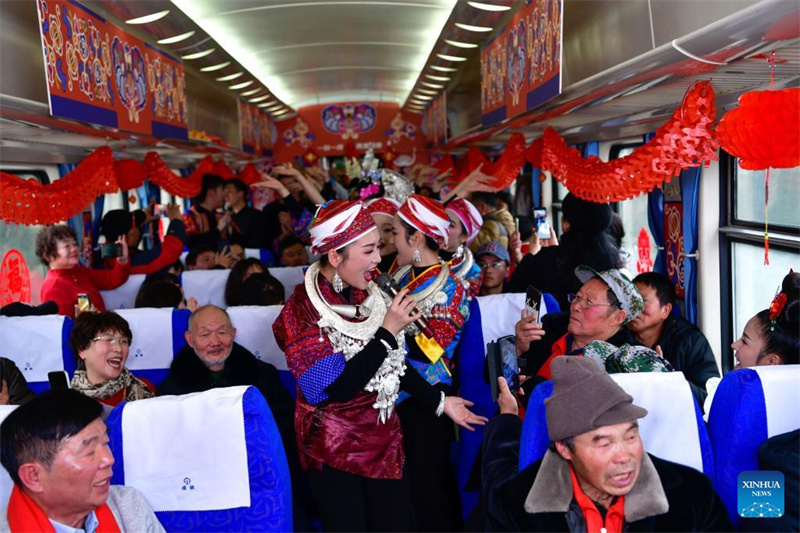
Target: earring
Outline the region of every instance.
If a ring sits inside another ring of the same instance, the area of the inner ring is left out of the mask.
[[[463,244],[461,245],[459,245],[453,256],[455,258],[459,258],[463,255],[464,251],[464,247]]]
[[[413,254],[412,258],[413,262],[417,263],[421,261],[421,255],[419,250],[417,249],[416,249]]]
[[[333,287],[336,293],[341,293],[344,287],[343,286],[343,282],[341,278],[338,273],[336,271],[333,277]]]

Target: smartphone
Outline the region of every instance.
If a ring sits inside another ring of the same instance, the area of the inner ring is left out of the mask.
[[[111,243],[109,244],[103,244],[101,247],[101,258],[103,259],[120,257],[122,254],[122,245],[119,243]]]
[[[551,226],[548,219],[546,208],[533,208],[534,223],[539,239],[543,240],[551,238]]]
[[[89,311],[91,308],[91,302],[88,294],[84,293],[79,293],[77,296],[77,301],[78,307],[81,312],[85,311]]]
[[[534,322],[541,323],[541,319],[540,315],[542,308],[542,292],[534,286],[528,285],[526,292],[525,304],[522,311],[522,316],[523,318],[531,316],[535,316]]]
[[[518,391],[520,386],[519,375],[519,362],[516,354],[515,339],[513,335],[509,335],[498,339],[487,344],[487,355],[490,384],[494,400],[497,401],[499,394],[499,388],[497,382],[497,377],[504,377],[512,394]]]
[[[63,371],[53,371],[48,373],[48,379],[50,386],[50,390],[63,390],[71,388],[67,372],[62,370]]]

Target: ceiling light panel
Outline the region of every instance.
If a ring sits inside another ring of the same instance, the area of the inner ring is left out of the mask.
[[[216,79],[216,81],[224,82],[227,81],[231,81],[240,77],[245,73],[242,72],[238,72],[233,74],[224,76]]]
[[[185,40],[193,36],[196,32],[193,30],[182,34],[167,38],[162,39],[157,41],[158,44],[172,44],[180,42]]]
[[[436,70],[442,72],[456,72],[457,70],[456,68],[439,66],[440,65],[431,65],[431,69]]]
[[[419,88],[418,87],[417,91],[424,94],[433,95],[435,95],[439,92],[437,91],[427,89]]]
[[[450,45],[453,46],[466,49],[476,48],[480,45],[473,43],[466,43],[452,40],[448,39],[445,39],[445,42]]]
[[[228,61],[228,62],[221,63],[216,65],[209,66],[201,68],[200,69],[201,72],[210,72],[223,69],[231,64],[232,63]]]
[[[442,82],[446,81],[450,81],[451,79],[450,77],[433,75],[431,74],[425,74],[425,77],[436,81],[442,81]]]
[[[262,91],[264,89],[260,87],[258,88],[252,89],[245,92],[241,93],[241,96],[251,96],[256,94]]]
[[[161,19],[167,16],[170,12],[168,9],[163,11],[144,16],[132,19],[126,20],[126,24],[136,25],[147,24]]]
[[[469,25],[461,23],[455,23],[456,26],[461,29],[472,32],[476,32],[480,33],[491,32],[493,28],[489,27]]]
[[[233,85],[229,87],[229,89],[234,90],[238,90],[247,87],[255,82],[253,81],[255,80],[250,80],[245,82],[244,82]]]
[[[181,56],[181,59],[185,60],[189,60],[198,59],[209,55],[215,52],[215,47],[207,50],[187,55]]]
[[[440,85],[429,83],[430,82],[421,81],[420,84],[426,87],[432,88],[435,89],[444,89],[445,87],[444,85]]]
[[[462,62],[467,60],[467,58],[463,57],[437,53],[436,55],[440,58],[449,61],[458,62]]]
[[[479,2],[469,1],[468,0],[467,4],[474,8],[485,11],[496,12],[511,10],[511,6],[498,5]]]
[[[247,100],[251,103],[253,103],[262,102],[271,97],[268,95],[262,95],[264,96],[260,96]]]
[[[180,9],[201,28],[245,70],[279,99],[294,109],[321,103],[348,101],[404,102],[415,85],[457,4],[457,0],[432,0],[418,1],[376,0],[366,1],[318,0],[259,2],[254,1],[222,2],[218,0],[171,0],[173,5]],[[297,32],[298,21],[303,21],[303,32]],[[349,30],[344,38],[341,31],[345,25]]]

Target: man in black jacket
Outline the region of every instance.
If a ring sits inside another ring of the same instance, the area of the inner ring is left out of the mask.
[[[487,425],[484,439],[483,474],[483,493],[486,505],[487,531],[609,532],[636,531],[733,531],[726,511],[707,476],[691,468],[659,459],[646,453],[639,432],[637,420],[647,415],[646,410],[633,404],[632,399],[594,360],[578,357],[556,357],[552,364],[553,394],[545,403],[548,436],[554,442],[541,460],[518,473],[518,467],[522,422],[517,415],[517,405],[502,377],[499,381],[501,392],[498,402],[501,414]]]
[[[255,386],[265,398],[275,419],[288,455],[291,447],[296,447],[293,426],[294,405],[289,393],[284,389],[274,366],[259,360],[246,349],[234,342],[236,332],[226,311],[212,305],[206,305],[193,312],[189,321],[189,330],[185,334],[188,344],[174,357],[168,377],[157,387],[159,395],[178,395],[204,391],[219,387],[250,385]]]
[[[307,499],[299,493],[306,482],[300,468],[294,429],[294,402],[282,385],[275,367],[258,359],[245,348],[234,342],[236,332],[226,311],[213,305],[206,305],[193,312],[189,321],[189,330],[185,334],[187,345],[180,350],[173,360],[169,375],[157,387],[159,396],[185,394],[204,391],[219,387],[251,385],[256,387],[266,399],[280,433],[292,476],[295,526],[300,525],[300,531],[305,530],[305,506],[299,504],[301,499]]]
[[[657,346],[666,360],[670,362],[675,370],[683,372],[701,409],[707,395],[705,384],[710,377],[719,377],[719,373],[713,352],[705,336],[696,326],[672,312],[676,299],[674,286],[665,275],[653,272],[639,274],[633,281],[643,298],[644,306],[642,313],[627,325],[638,342],[657,351]]]

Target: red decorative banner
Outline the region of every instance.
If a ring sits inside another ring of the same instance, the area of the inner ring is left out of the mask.
[[[429,148],[440,147],[446,143],[448,135],[448,126],[446,108],[446,94],[443,92],[432,101],[425,111],[422,126],[425,137]]]
[[[257,107],[238,100],[238,111],[242,151],[262,155],[271,151],[273,144],[273,140],[277,135],[277,130],[267,114],[263,112]]]
[[[653,261],[651,255],[651,243],[649,235],[643,226],[638,235],[638,250],[637,271],[638,273],[651,272],[653,269]]]
[[[74,0],[38,0],[37,2],[51,114],[128,131],[162,137],[186,139],[188,135],[185,79],[183,65],[179,60],[122,30]]]
[[[402,161],[410,160],[421,161],[426,148],[421,133],[421,116],[402,112],[397,104],[364,102],[351,102],[312,106],[299,109],[297,117],[276,123],[278,136],[273,146],[276,164],[284,163],[312,152],[319,157],[344,155],[349,151],[361,156],[370,148],[377,154],[392,153],[392,157]]]
[[[712,128],[716,113],[713,90],[709,81],[696,83],[687,90],[681,105],[650,141],[627,156],[606,162],[593,155],[584,159],[578,150],[568,147],[563,137],[551,128],[545,129],[541,168],[548,171],[575,195],[586,200],[602,203],[629,199],[660,185],[686,168],[696,167],[718,159],[716,153],[719,146]]]
[[[561,73],[563,0],[528,0],[527,4],[520,9],[502,31],[481,50],[481,105],[483,126],[488,127],[536,107],[561,93]]]
[[[4,255],[0,269],[0,308],[14,302],[31,303],[31,285],[29,272],[24,258],[18,250],[12,249]]]
[[[672,282],[676,290],[676,293],[679,298],[685,298],[685,273],[684,266],[685,252],[683,236],[683,207],[681,203],[664,203],[664,210],[665,246],[666,257],[667,275]]]

